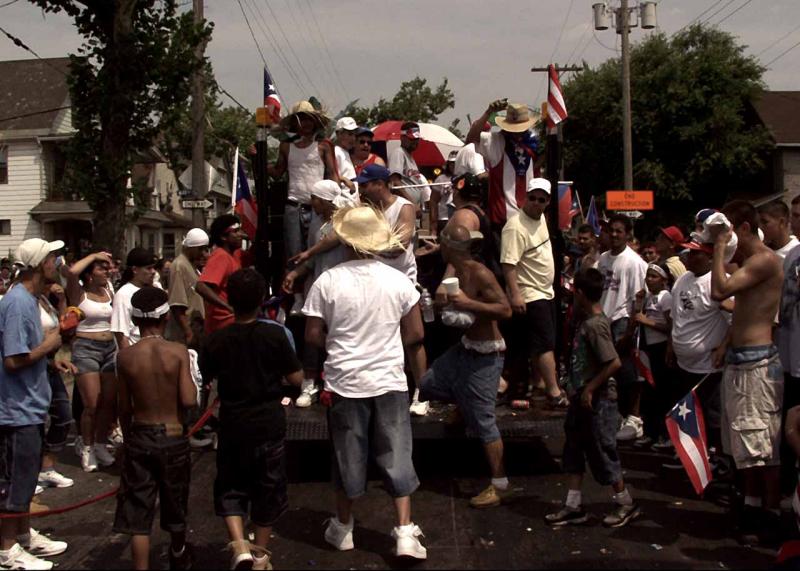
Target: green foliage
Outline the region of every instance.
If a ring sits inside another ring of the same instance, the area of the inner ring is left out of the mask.
[[[423,122],[435,122],[439,115],[455,106],[455,97],[448,85],[448,81],[445,77],[439,86],[433,89],[427,84],[427,80],[417,76],[413,79],[402,83],[399,90],[390,100],[381,97],[376,104],[370,107],[363,107],[358,105],[358,100],[351,103],[342,111],[341,116],[352,116],[359,125],[374,126],[388,120],[405,120]],[[452,126],[457,126],[457,120]]]
[[[654,35],[631,49],[632,128],[635,188],[655,190],[658,205],[674,205],[673,200],[698,200],[705,206],[720,206],[729,191],[738,188],[764,168],[770,138],[765,129],[748,121],[749,102],[764,87],[761,78],[764,69],[755,58],[744,55],[744,46],[738,45],[733,36],[721,30],[695,25],[671,38],[662,34]],[[620,62],[614,58],[595,68],[580,72],[563,85],[570,117],[564,128],[565,176],[584,192],[599,195],[609,189],[621,188],[623,173]]]
[[[191,13],[178,13],[175,0],[29,0],[47,12],[64,12],[72,18],[84,41],[77,54],[72,54],[69,81],[75,135],[70,142],[68,153],[70,167],[67,174],[69,183],[95,210],[95,242],[120,254],[125,228],[125,201],[137,192],[126,187],[134,157],[150,148],[161,130],[172,119],[174,107],[183,105],[189,96],[191,75],[204,63],[195,57],[194,49],[210,37],[211,26],[195,26]]]

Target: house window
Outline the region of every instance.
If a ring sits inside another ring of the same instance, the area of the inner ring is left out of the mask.
[[[11,219],[0,219],[0,235],[11,235]]]
[[[8,147],[4,145],[0,145],[0,184],[8,184]]]

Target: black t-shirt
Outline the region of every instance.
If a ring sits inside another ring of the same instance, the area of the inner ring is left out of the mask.
[[[220,434],[254,440],[267,440],[284,438],[286,430],[286,416],[280,401],[282,397],[281,378],[287,375],[301,370],[302,366],[289,342],[285,332],[280,326],[261,322],[243,324],[235,323],[213,333],[207,338],[201,354],[200,365],[204,382],[209,383],[216,378],[220,402]]]

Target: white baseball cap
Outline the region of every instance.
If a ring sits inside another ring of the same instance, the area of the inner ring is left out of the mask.
[[[64,247],[64,241],[58,240],[49,242],[39,238],[34,238],[23,241],[17,248],[14,255],[15,259],[15,263],[25,267],[34,268],[40,265],[47,257],[51,253]]]
[[[337,121],[336,126],[336,131],[344,130],[348,131],[352,131],[358,129],[358,126],[355,120],[351,117],[342,117]]]
[[[551,184],[549,180],[544,178],[532,178],[528,183],[526,192],[530,193],[535,190],[540,190],[550,195],[551,193]]]
[[[182,243],[182,247],[200,247],[209,245],[209,238],[206,232],[200,228],[192,228],[186,235]]]

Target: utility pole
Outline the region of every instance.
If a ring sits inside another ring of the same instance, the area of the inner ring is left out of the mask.
[[[205,129],[205,103],[204,98],[205,92],[204,67],[200,66],[194,74],[192,85],[191,119],[192,125],[192,191],[195,198],[201,200],[205,198],[207,192],[204,145]],[[204,21],[204,11],[203,0],[193,0],[193,9],[194,23],[201,26]],[[206,228],[206,222],[205,209],[193,208],[192,213],[192,219],[195,227]],[[196,47],[195,56],[197,63],[202,62],[204,56],[205,40]]]
[[[631,105],[630,74],[630,47],[629,36],[630,30],[629,23],[628,0],[621,0],[620,12],[621,32],[621,57],[622,71],[623,141],[623,150],[624,190],[633,190],[632,155]]]

